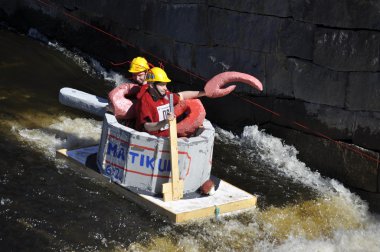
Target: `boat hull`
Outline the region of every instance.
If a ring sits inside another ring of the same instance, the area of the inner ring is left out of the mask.
[[[162,193],[162,184],[169,182],[171,176],[170,145],[169,138],[153,136],[145,132],[140,132],[119,123],[113,115],[106,113],[103,121],[102,134],[97,158],[97,162],[100,172],[112,181],[125,187],[133,187],[149,193]],[[178,158],[180,178],[184,180],[184,194],[188,193],[195,192],[204,182],[210,178],[215,131],[210,122],[205,120],[204,124],[198,131],[195,137],[178,139]]]

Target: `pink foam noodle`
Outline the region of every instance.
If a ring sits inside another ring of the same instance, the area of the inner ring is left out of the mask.
[[[111,91],[108,96],[110,104],[115,116],[118,120],[125,119],[132,119],[136,117],[136,113],[134,108],[135,98],[140,89],[140,85],[129,83],[124,83],[119,86]]]
[[[189,100],[185,100],[186,106],[186,110],[184,111],[187,114],[185,118],[177,123],[177,133],[179,137],[191,137],[198,129],[203,123],[205,119],[206,113],[205,109],[204,109],[203,105],[199,99],[187,99]]]
[[[224,88],[225,85],[232,82],[239,82],[244,83],[248,85],[261,91],[263,90],[263,86],[261,82],[256,78],[248,74],[243,73],[239,72],[224,72],[215,76],[206,83],[204,90],[207,97],[212,98],[216,98],[225,96],[232,92],[236,87],[236,85],[232,85],[228,87]]]

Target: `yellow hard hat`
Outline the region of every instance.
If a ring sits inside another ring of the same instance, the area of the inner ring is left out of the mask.
[[[153,68],[149,70],[146,77],[146,81],[151,82],[160,82],[167,83],[172,81],[167,77],[167,75],[164,70],[158,67],[153,67]]]
[[[130,65],[130,67],[129,72],[133,73],[137,73],[146,71],[150,68],[146,59],[142,57],[135,57],[132,61]]]

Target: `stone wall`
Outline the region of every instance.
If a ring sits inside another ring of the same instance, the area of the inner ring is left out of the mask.
[[[155,64],[159,61],[166,63],[169,74],[193,87],[202,87],[204,82],[190,77],[181,70],[190,71],[207,79],[225,70],[245,72],[254,75],[264,83],[264,92],[260,93],[244,85],[238,85],[237,92],[243,95],[249,102],[233,95],[217,100],[204,99],[209,120],[231,129],[245,125],[255,123],[300,149],[300,158],[308,162],[312,168],[320,170],[325,174],[337,178],[362,192],[380,193],[379,183],[380,121],[380,64],[379,60],[380,28],[380,2],[357,0],[334,1],[328,0],[257,0],[253,1],[231,0],[164,0],[160,1],[146,0],[133,1],[119,0],[108,1],[72,0],[22,0],[14,1],[0,0],[0,18],[20,30],[26,30],[33,27],[50,37],[81,49],[106,63],[124,61],[142,53]],[[375,159],[371,161],[363,154],[358,154],[363,150],[351,151],[336,141],[343,141],[368,149],[369,155]],[[116,40],[75,20],[73,15],[117,37]],[[359,173],[367,178],[355,180]],[[337,153],[333,157],[327,153]]]

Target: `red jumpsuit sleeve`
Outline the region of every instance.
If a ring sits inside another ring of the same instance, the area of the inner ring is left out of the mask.
[[[173,101],[174,99],[173,104],[175,105],[179,103],[180,99],[180,95],[177,93],[173,93]]]

